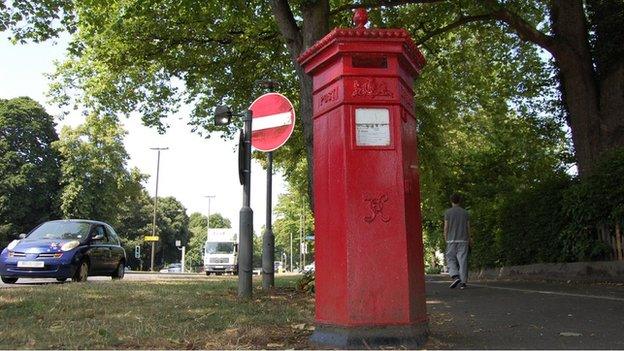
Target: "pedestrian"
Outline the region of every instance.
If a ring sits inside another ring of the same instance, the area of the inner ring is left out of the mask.
[[[462,197],[455,192],[450,198],[452,206],[444,212],[444,236],[446,243],[446,259],[449,270],[449,274],[453,280],[449,287],[454,288],[459,285],[460,289],[465,289],[467,285],[469,247],[471,243],[469,219],[469,215],[467,211],[461,207]]]

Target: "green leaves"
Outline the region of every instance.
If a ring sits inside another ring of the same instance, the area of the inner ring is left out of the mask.
[[[109,116],[99,116],[92,114],[86,117],[85,123],[75,128],[66,127],[62,129],[60,139],[54,143],[54,147],[63,158],[62,170],[63,188],[61,195],[61,212],[65,218],[87,218],[111,222],[115,221],[119,212],[120,205],[125,201],[126,191],[131,185],[132,180],[129,173],[125,168],[128,157],[123,144],[123,139],[125,132],[117,123],[115,119]]]
[[[9,240],[9,235],[27,232],[40,223],[55,216],[56,210],[56,202],[59,190],[60,162],[59,154],[52,148],[52,144],[58,139],[54,126],[53,117],[46,113],[42,106],[30,98],[17,98],[9,100],[0,100],[0,246],[5,246]]]
[[[59,102],[68,102],[67,83],[78,89],[75,100],[99,111],[128,114],[134,111],[140,112],[145,123],[163,130],[167,127],[160,120],[177,111],[181,103],[196,105],[191,117],[191,123],[198,132],[216,130],[208,120],[213,108],[221,102],[228,102],[238,111],[244,111],[252,100],[255,80],[272,78],[284,83],[285,89],[297,83],[288,78],[292,75],[289,57],[279,41],[279,36],[267,4],[262,1],[230,4],[214,2],[170,2],[162,1],[138,2],[114,1],[105,3],[80,3],[76,9],[80,19],[74,42],[82,49],[73,52],[65,63],[59,65],[54,78],[53,92]]]
[[[61,32],[66,31],[73,32],[75,28],[74,2],[70,0],[40,0],[36,1],[26,0],[7,0],[0,3],[0,32],[7,30],[12,30],[13,34],[12,41],[23,43],[31,40],[37,42],[44,41],[48,39],[56,37]]]
[[[305,241],[306,236],[313,235],[314,231],[314,221],[313,214],[309,208],[309,201],[306,187],[300,188],[291,183],[288,187],[287,193],[280,195],[278,202],[274,210],[277,217],[273,226],[273,230],[275,237],[275,260],[281,260],[281,254],[286,253],[288,257],[288,265],[292,254],[292,261],[295,266],[298,266],[300,250],[300,242]],[[309,253],[314,253],[313,246],[314,242],[308,244]],[[305,165],[305,160],[299,164]],[[291,237],[292,239],[292,253],[291,251]],[[308,264],[312,259],[307,259]],[[301,172],[300,176],[306,172]]]

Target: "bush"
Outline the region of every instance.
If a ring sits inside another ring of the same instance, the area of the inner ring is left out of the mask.
[[[501,234],[500,239],[501,261],[502,265],[517,265],[548,262],[559,262],[563,259],[562,254],[563,238],[561,234],[564,230],[568,221],[562,205],[564,191],[570,187],[572,181],[566,176],[561,174],[550,179],[540,183],[533,188],[510,197],[501,210]]]
[[[598,238],[598,228],[602,226],[611,226],[624,218],[624,149],[619,149],[604,155],[596,165],[592,173],[580,178],[570,180],[566,175],[560,175],[539,184],[532,188],[508,198],[500,213],[500,222],[501,234],[499,238],[501,257],[500,265],[516,265],[547,262],[571,262],[609,259],[610,247]]]
[[[563,198],[563,207],[569,222],[565,230],[561,233],[562,239],[565,243],[563,252],[566,256],[566,261],[587,260],[598,260],[607,258],[610,250],[607,244],[598,239],[598,228],[602,226],[613,226],[615,222],[624,220],[624,158],[624,147],[605,154],[596,165],[592,173],[583,178],[577,180],[569,189],[565,190]]]

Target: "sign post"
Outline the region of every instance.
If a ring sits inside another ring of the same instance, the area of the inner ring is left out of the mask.
[[[274,287],[274,236],[272,230],[272,173],[273,151],[283,145],[288,139],[294,130],[295,116],[293,105],[287,98],[278,93],[268,93],[263,95],[254,101],[249,108],[253,113],[252,136],[252,145],[257,149],[267,153],[267,189],[266,212],[266,221],[265,232],[263,236],[262,272],[263,282],[263,289],[268,290]]]

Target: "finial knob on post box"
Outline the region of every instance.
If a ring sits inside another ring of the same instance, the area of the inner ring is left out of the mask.
[[[353,21],[357,29],[363,29],[368,21],[367,9],[363,8],[359,8],[357,9],[356,9],[353,17]]]

